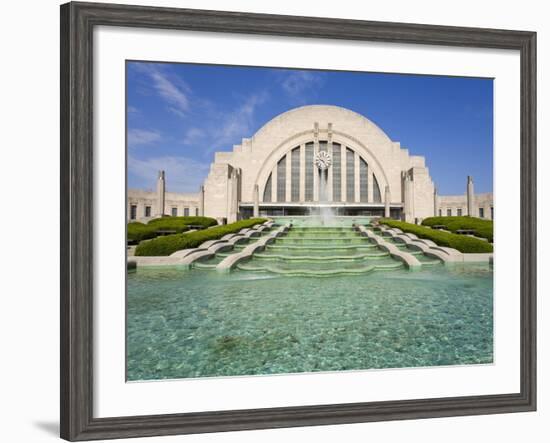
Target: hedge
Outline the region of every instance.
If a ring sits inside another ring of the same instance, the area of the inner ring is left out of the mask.
[[[475,235],[479,237],[486,238],[488,241],[493,242],[493,221],[489,220],[481,219],[469,216],[449,216],[445,217],[430,217],[423,220],[422,225],[427,226],[442,225],[446,226],[446,229],[452,232],[455,232],[460,229],[471,229],[475,231]]]
[[[205,228],[213,226],[217,224],[216,220],[212,218],[208,217],[194,216],[187,216],[173,217],[168,216],[164,217],[153,219],[148,222],[148,226],[154,226],[160,230],[178,230],[188,226],[189,225],[194,225],[201,226]]]
[[[263,223],[268,220],[264,218],[254,218],[236,222],[231,224],[213,227],[209,229],[183,234],[174,234],[156,238],[138,245],[135,251],[135,256],[167,256],[179,250],[187,249],[197,247],[205,241],[218,239],[227,234],[237,232],[244,228],[249,228],[257,224]]]
[[[133,242],[139,243],[143,240],[153,238],[157,236],[156,231],[158,230],[154,227],[138,222],[133,222],[127,224],[127,240]]]
[[[382,219],[378,221],[393,228],[398,228],[405,232],[411,233],[416,235],[420,238],[432,240],[440,246],[450,247],[464,253],[482,253],[493,252],[493,245],[483,240],[477,239],[469,236],[456,234],[432,229],[427,227],[399,221],[388,219]]]
[[[168,230],[175,231],[179,233],[189,230],[189,225],[197,225],[206,228],[217,224],[215,219],[207,217],[192,216],[174,217],[167,216],[162,218],[152,219],[146,224],[139,222],[132,222],[127,224],[127,240],[133,242],[139,243],[143,240],[149,239],[157,237],[157,231]]]

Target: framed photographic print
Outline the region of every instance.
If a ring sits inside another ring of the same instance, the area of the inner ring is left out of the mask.
[[[536,84],[536,34],[532,32],[87,3],[67,3],[61,7],[61,434],[70,441],[528,411],[536,409]]]

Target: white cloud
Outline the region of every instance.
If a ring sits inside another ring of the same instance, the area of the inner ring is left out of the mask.
[[[223,146],[229,143],[238,141],[241,137],[245,137],[251,134],[254,121],[254,117],[257,107],[263,104],[268,99],[268,93],[264,91],[260,93],[254,94],[248,97],[241,106],[231,113],[227,114],[222,118],[221,123],[218,129],[214,131],[214,138],[210,149],[215,149]]]
[[[166,102],[167,110],[186,120],[187,129],[180,140],[183,145],[200,147],[201,151],[210,154],[213,150],[230,148],[233,143],[238,143],[242,137],[249,136],[254,128],[255,114],[259,106],[266,102],[269,93],[265,90],[249,95],[242,100],[241,104],[228,111],[222,108],[219,103],[213,102],[205,98],[194,95],[192,90],[181,77],[172,74],[164,65],[139,63],[133,67],[152,80],[153,89]]]
[[[137,68],[148,75],[153,82],[153,87],[161,98],[169,104],[169,109],[181,117],[184,117],[190,108],[190,101],[189,96],[191,91],[188,85],[179,77],[172,77],[159,66],[152,64],[138,64]]]
[[[183,144],[186,145],[191,145],[199,142],[204,141],[205,133],[205,131],[199,128],[194,127],[187,130],[185,134],[184,135]]]
[[[161,134],[156,131],[146,130],[133,128],[128,130],[128,147],[133,147],[137,146],[150,144],[161,140],[162,138]]]
[[[281,86],[284,92],[295,102],[300,102],[305,101],[308,95],[313,94],[323,85],[324,81],[322,74],[316,73],[309,71],[298,70],[296,71],[291,71],[281,79]]]
[[[245,98],[241,105],[228,112],[213,106],[209,103],[205,101],[205,107],[208,107],[208,114],[210,118],[199,121],[197,126],[192,127],[185,132],[181,144],[189,146],[194,145],[209,156],[214,151],[220,149],[226,150],[231,147],[235,143],[239,143],[242,138],[250,136],[254,128],[255,116],[258,107],[265,103],[268,98],[267,90],[251,95]]]
[[[128,158],[128,174],[134,179],[132,186],[144,189],[154,189],[159,170],[164,170],[166,173],[166,183],[167,191],[172,192],[198,192],[200,186],[204,181],[207,176],[210,167],[209,163],[203,163],[186,157],[174,156],[167,156],[140,160],[130,155]]]

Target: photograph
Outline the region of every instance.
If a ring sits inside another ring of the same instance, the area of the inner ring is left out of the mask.
[[[447,4],[431,0],[379,2],[321,2],[226,0],[80,0],[7,2],[4,11],[3,127],[4,251],[2,314],[2,441],[9,443],[99,442],[204,443],[411,443],[544,442],[550,416],[550,385],[539,382],[550,367],[550,320],[549,290],[550,236],[544,228],[550,214],[550,201],[541,190],[549,188],[550,136],[543,123],[550,118],[550,95],[543,93],[550,65],[550,29],[543,2]]]
[[[126,139],[126,380],[130,382],[215,377],[261,376],[323,372],[364,371],[494,364],[493,231],[495,212],[493,201],[494,78],[207,64],[158,61],[125,60]]]

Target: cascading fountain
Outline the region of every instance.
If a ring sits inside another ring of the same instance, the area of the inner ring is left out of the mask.
[[[361,274],[377,270],[403,269],[403,264],[393,258],[386,252],[380,250],[366,238],[361,236],[351,227],[328,227],[324,226],[310,227],[292,227],[287,235],[275,239],[273,243],[268,244],[263,252],[255,253],[251,261],[236,265],[239,270],[266,272],[291,276],[315,276],[319,277],[346,274]]]
[[[267,272],[292,276],[327,276],[345,274],[362,274],[377,270],[395,270],[405,268],[402,262],[353,229],[350,222],[343,226],[329,204],[328,174],[331,163],[331,156],[325,151],[319,151],[314,162],[318,179],[318,205],[312,208],[308,222],[301,226],[293,226],[285,236],[275,238],[261,251],[255,252],[250,260],[237,263],[236,268],[245,271]],[[203,262],[196,262],[195,267],[201,269],[212,269],[226,257],[239,251],[248,245],[234,245],[233,250],[221,252]],[[411,251],[426,265],[438,264],[440,262],[431,258],[424,258],[421,251]],[[408,245],[396,245],[400,248],[408,248]]]
[[[319,206],[320,222],[322,226],[331,226],[335,215],[333,209],[328,205],[329,201],[328,188],[328,170],[332,162],[330,155],[325,151],[320,151],[317,155],[315,161],[315,165],[318,169],[319,185]]]
[[[330,226],[333,224],[334,216],[335,215],[333,209],[329,206],[325,205],[328,203],[328,170],[319,170],[319,187],[320,209],[320,217],[322,226]]]

